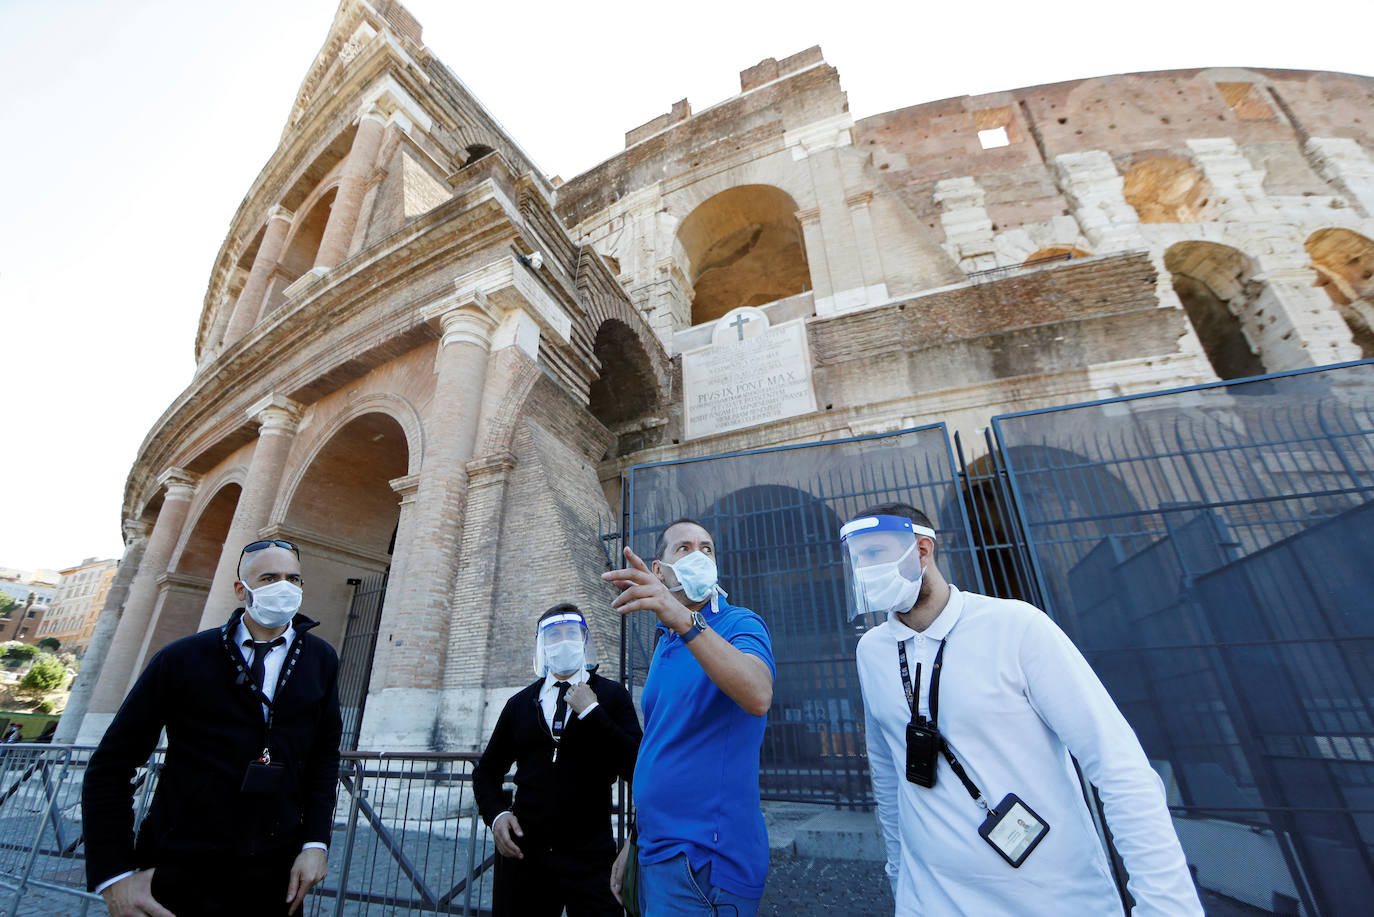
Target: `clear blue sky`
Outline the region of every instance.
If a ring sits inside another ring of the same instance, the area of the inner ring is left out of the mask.
[[[125,477],[142,439],[192,374],[194,336],[212,264],[242,196],[274,149],[301,80],[323,41],[337,5],[333,0],[239,0],[229,4],[175,0],[0,0],[0,175],[6,180],[0,213],[0,292],[9,440],[0,456],[0,566],[55,568],[121,552],[119,516]],[[1118,72],[1214,66],[1249,66],[1370,72],[1374,2],[1333,0],[1307,10],[1293,3],[1158,0],[1128,5],[1062,0],[1053,4],[888,2],[850,4],[703,2],[670,5],[635,2],[476,4],[445,0],[414,0],[406,4],[424,26],[424,40],[488,106],[544,170],[568,178],[622,149],[625,131],[662,113],[685,95],[698,111],[737,92],[739,69],[819,43],[838,70],[857,118],[930,100]],[[862,13],[863,19],[836,20],[836,12]]]

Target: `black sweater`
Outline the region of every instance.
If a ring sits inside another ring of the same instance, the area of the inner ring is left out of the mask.
[[[317,624],[299,613],[292,622],[296,637],[284,662],[276,688],[270,744],[272,761],[284,766],[282,785],[276,793],[248,794],[241,791],[248,764],[258,758],[264,746],[265,727],[260,698],[250,680],[240,649],[231,643],[243,610],[238,608],[226,625],[175,641],[156,654],[135,683],[92,756],[85,775],[82,797],[89,888],[121,873],[179,860],[208,864],[218,856],[284,852],[310,841],[329,843],[338,772],[341,726],[336,683],[339,662],[332,646],[307,631]],[[149,810],[134,839],[131,781],[137,768],[145,765],[164,727],[168,730],[165,763]]]
[[[503,777],[514,762],[516,791],[513,809],[525,836],[516,843],[550,844],[585,849],[613,847],[610,829],[611,788],[617,778],[632,779],[642,731],[629,694],[621,685],[592,673],[588,682],[599,703],[585,718],[578,718],[571,708],[555,762],[554,743],[539,701],[543,678],[521,690],[507,702],[473,774],[474,792],[481,816],[488,825],[506,808],[501,790]]]

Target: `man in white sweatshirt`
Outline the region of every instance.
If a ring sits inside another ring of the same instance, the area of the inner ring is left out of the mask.
[[[865,511],[840,529],[850,583],[851,614],[885,613],[888,620],[865,633],[857,648],[857,662],[865,709],[867,750],[898,916],[963,914],[1080,915],[1122,914],[1123,907],[1071,761],[1072,753],[1101,795],[1109,827],[1127,870],[1135,915],[1201,915],[1203,911],[1167,809],[1164,790],[1135,735],[1082,655],[1043,611],[1021,602],[962,592],[947,582],[935,562],[935,528],[922,512],[904,504],[885,504]]]

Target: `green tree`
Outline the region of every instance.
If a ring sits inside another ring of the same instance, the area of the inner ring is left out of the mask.
[[[51,653],[56,654],[60,647],[60,641],[54,637],[47,637],[38,641],[37,646],[40,650],[44,650]]]
[[[20,688],[27,692],[38,694],[56,690],[64,686],[67,678],[67,670],[56,657],[44,653],[33,664],[29,671],[20,682]]]
[[[17,668],[38,656],[41,652],[37,646],[16,643],[7,646],[3,658],[5,665],[11,668]]]
[[[0,615],[8,614],[10,610],[14,608],[18,603],[13,597],[5,593],[0,593]]]

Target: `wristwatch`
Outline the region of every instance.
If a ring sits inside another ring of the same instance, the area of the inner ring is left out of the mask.
[[[681,639],[684,644],[690,643],[698,635],[708,629],[708,625],[706,619],[699,610],[691,612],[691,626],[684,633],[680,635]]]

